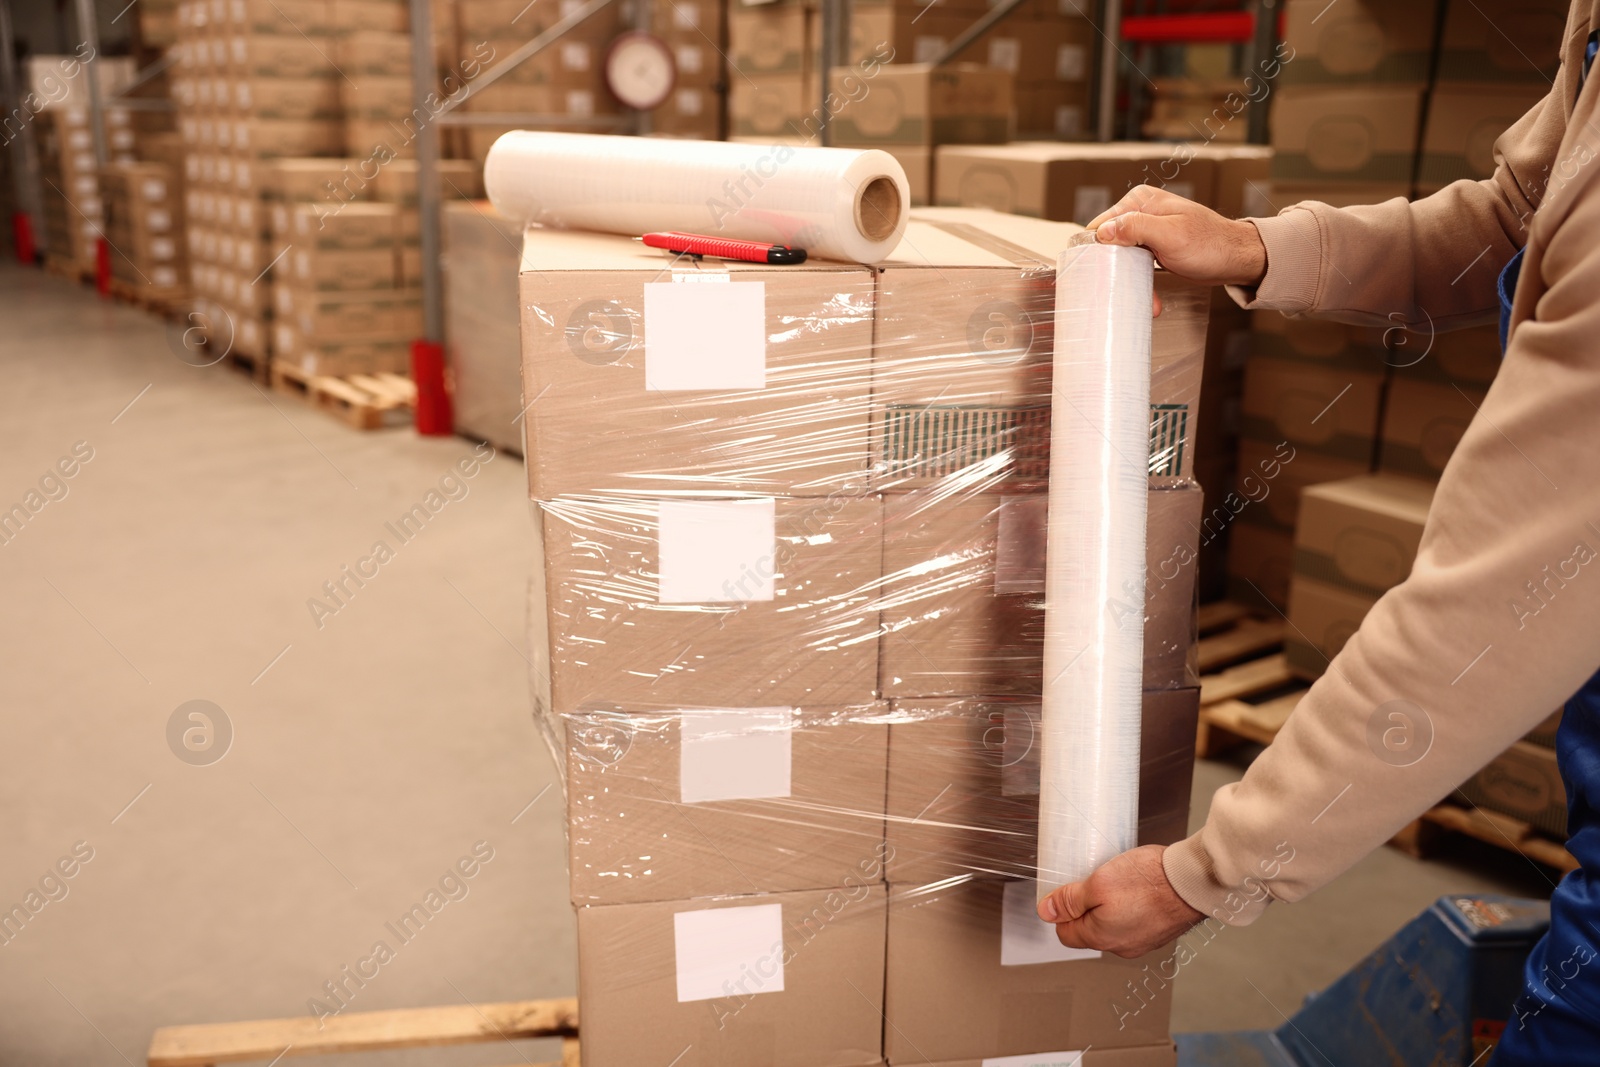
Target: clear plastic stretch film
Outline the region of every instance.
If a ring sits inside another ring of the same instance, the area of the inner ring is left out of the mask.
[[[898,245],[908,220],[909,186],[900,163],[883,151],[653,139],[637,137],[515,131],[502,136],[490,149],[484,169],[486,194],[500,213],[515,220],[629,235],[671,230],[797,246],[820,258],[872,264],[886,258]]]
[[[1038,888],[1041,897],[1064,883],[1081,880],[1106,860],[1138,843],[1141,687],[1144,627],[1153,265],[1149,251],[1089,243],[1063,251],[1058,265],[1047,539]]]

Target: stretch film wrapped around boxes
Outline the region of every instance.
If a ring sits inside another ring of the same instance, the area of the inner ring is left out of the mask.
[[[781,266],[672,256],[624,236],[530,227],[523,236],[520,281],[523,432],[537,559],[529,594],[530,667],[537,721],[563,773],[571,899],[577,911],[585,1067],[679,1062],[680,1067],[872,1067],[885,1064],[1053,1063],[1092,1047],[1089,1064],[1171,1067],[1169,946],[1136,961],[1065,948],[1034,912],[1040,796],[1048,482],[1058,257],[1082,228],[969,208],[912,211],[901,241],[879,262]],[[1192,609],[1202,496],[1191,470],[1209,295],[1156,271],[1163,311],[1150,330],[1149,430],[1128,453],[1143,475],[1142,583],[1108,592],[1112,620],[1141,620],[1146,636],[1127,749],[1138,770],[1136,840],[1167,844],[1185,835],[1198,698]],[[1071,575],[1089,564],[1067,555],[1052,565]]]

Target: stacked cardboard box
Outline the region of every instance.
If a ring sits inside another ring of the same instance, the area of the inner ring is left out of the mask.
[[[445,339],[453,386],[452,397],[456,431],[518,455],[522,453],[521,425],[522,409],[520,362],[518,271],[521,255],[522,226],[499,215],[487,201],[463,201],[446,204],[443,213],[443,266]]]
[[[1284,206],[1307,198],[1344,203],[1367,203],[1409,194],[1434,43],[1437,4],[1432,0],[1385,3],[1363,0],[1328,7],[1313,0],[1289,0],[1285,10],[1285,45],[1294,54],[1283,63],[1272,107],[1273,180],[1275,201]]]
[[[1264,312],[1255,313],[1239,408],[1239,446],[1229,523],[1229,592],[1244,602],[1284,608],[1288,601],[1295,526],[1302,491],[1308,486],[1370,472],[1375,452],[1379,420],[1390,356],[1382,329],[1351,326]]]
[[[105,207],[105,233],[110,249],[112,277],[144,299],[174,306],[188,295],[186,254],[181,197],[177,173],[166,163],[115,163],[98,174]]]
[[[724,3],[719,0],[651,0],[650,30],[663,40],[672,52],[676,74],[672,91],[664,102],[649,114],[650,129],[657,133],[711,140],[722,139],[726,130],[727,73],[724,62],[728,29]]]
[[[779,0],[775,3],[756,5],[731,4],[728,13],[729,133],[742,137],[796,137],[808,142],[814,138],[823,117],[816,114],[820,97],[820,73],[814,37],[819,18],[814,8],[801,0]]]
[[[65,269],[81,273],[95,270],[98,242],[104,232],[105,212],[99,184],[95,147],[87,107],[70,104],[43,109],[32,119],[42,184],[40,191],[45,223],[45,242],[49,255]],[[103,114],[109,161],[122,163],[135,161],[129,111],[119,108],[105,108]]]
[[[1441,33],[1435,79],[1428,98],[1418,174],[1418,192],[1424,195],[1460,179],[1480,180],[1493,175],[1493,144],[1503,131],[1530,109],[1547,91],[1559,60],[1561,38],[1569,5],[1559,0],[1484,0],[1480,2],[1450,1]]]
[[[1029,740],[1038,716],[1043,494],[1047,461],[1053,259],[1077,228],[970,210],[915,217],[900,252],[875,269],[816,262],[799,269],[713,261],[674,264],[622,237],[529,230],[520,275],[528,467],[541,551],[530,608],[536,704],[567,772],[571,896],[577,908],[586,1062],[595,1067],[679,1058],[681,1064],[954,1062],[1095,1047],[1111,1063],[1171,1067],[1165,982],[1116,1008],[1145,965],[1063,949],[1033,913],[1026,849],[1039,788]],[[1152,463],[1142,836],[1168,842],[1185,831],[1196,703],[1192,669],[1192,562],[1200,493],[1190,485],[1189,427],[1202,361],[1206,295],[1163,282],[1153,381],[1160,444]]]

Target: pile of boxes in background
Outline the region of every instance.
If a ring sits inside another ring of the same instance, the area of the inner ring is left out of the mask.
[[[1169,983],[1144,981],[1143,963],[1065,949],[1034,915],[1033,824],[1038,805],[1037,729],[1043,633],[1041,596],[1054,257],[1077,227],[977,210],[918,212],[898,253],[877,269],[817,262],[800,268],[681,261],[664,274],[661,256],[621,236],[530,230],[522,262],[523,392],[541,397],[541,418],[524,422],[541,557],[530,594],[536,711],[566,771],[571,895],[577,909],[585,1063],[595,1067],[647,1062],[748,1063],[782,1052],[784,1063],[968,1062],[1093,1048],[1131,1067],[1171,1067]],[[1198,698],[1193,679],[1193,555],[1202,494],[1192,484],[1191,418],[1201,381],[1207,296],[1163,279],[1152,386],[1168,431],[1152,465],[1148,549],[1155,582],[1148,605],[1140,836],[1165,843],[1185,834]]]

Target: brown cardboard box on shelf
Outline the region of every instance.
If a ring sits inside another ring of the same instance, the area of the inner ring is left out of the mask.
[[[791,1067],[876,1067],[882,1063],[883,1001],[886,917],[884,887],[857,878],[836,889],[665,902],[578,907],[579,995],[584,1007],[584,1067],[632,1067],[677,1059],[678,1067],[716,1067],[731,1063]]]
[[[1130,960],[1060,946],[1051,927],[1036,918],[1034,881],[982,878],[890,896],[885,993],[885,1053],[892,1064],[1024,1054],[1042,1048],[1111,1049],[1167,1042],[1172,983],[1150,975],[1154,957]]]
[[[316,75],[297,77],[236,77],[231,80],[231,94],[236,112],[240,117],[259,119],[337,119],[340,108],[340,81],[335,73],[330,71],[326,76]]]
[[[1484,399],[1483,390],[1438,382],[1399,373],[1390,379],[1378,455],[1379,470],[1426,479],[1437,479]]]
[[[1565,0],[1473,0],[1469,3],[1449,2],[1442,32],[1435,80],[1438,85],[1528,82],[1547,86],[1555,79],[1561,53],[1561,43],[1570,6]]]
[[[1400,4],[1384,0],[1355,0],[1330,6],[1315,0],[1289,0],[1285,7],[1284,55],[1293,57],[1283,63],[1280,78],[1282,86],[1305,86],[1391,84],[1423,87],[1428,82],[1437,6],[1432,0],[1409,0]]]
[[[1311,452],[1360,464],[1364,470],[1372,462],[1385,375],[1381,369],[1366,371],[1336,366],[1322,367],[1265,356],[1252,356],[1247,365],[1241,403],[1240,436],[1262,442],[1287,441],[1298,452]]]
[[[934,484],[956,472],[983,465],[982,477],[996,488],[1043,484],[1047,469],[1048,375],[1053,346],[1054,269],[1059,252],[1068,247],[1079,227],[978,209],[919,209],[900,247],[879,268],[873,378],[872,469],[880,487],[898,490]],[[1149,471],[1153,485],[1180,484],[1191,476],[1193,415],[1200,388],[1209,301],[1207,291],[1161,274],[1156,283],[1164,306],[1152,334],[1152,448]]]
[[[859,64],[873,60],[879,63],[928,63],[938,58],[955,38],[975,20],[975,16],[958,14],[941,2],[923,8],[901,3],[892,4],[856,5],[850,21],[850,39],[847,57],[849,62]],[[821,39],[821,19],[813,15],[810,25],[812,58],[820,55]],[[976,52],[961,57],[970,62],[978,60]]]
[[[624,706],[566,716],[569,871],[574,904],[611,904],[831,887],[850,874],[877,868],[871,880],[878,880],[885,855],[883,813],[887,755],[887,705],[821,708],[652,708]]]
[[[364,86],[365,80],[360,76],[409,77],[412,49],[411,34],[371,30],[357,30],[341,35],[336,39],[334,53],[340,67],[352,80]],[[462,5],[464,10],[475,5]]]
[[[359,119],[394,120],[397,127],[402,126],[402,120],[416,121],[413,111],[414,106],[419,108],[422,118],[429,114],[425,105],[414,105],[411,81],[407,73],[395,74],[369,74],[362,77],[358,85],[347,82],[340,82],[340,109],[345,120]],[[364,151],[353,154],[365,155]]]
[[[1290,316],[1271,311],[1257,311],[1251,318],[1250,357],[1266,357],[1280,361],[1296,361],[1323,368],[1347,369],[1367,373],[1382,373],[1392,365],[1410,358],[1408,347],[1419,339],[1402,330],[1358,326],[1301,316]],[[1396,344],[1396,350],[1392,355],[1387,345]]]
[[[910,188],[910,206],[915,207],[926,207],[932,203],[934,149],[929,146],[901,146],[895,145],[881,148],[896,159],[905,171]]]
[[[316,342],[349,341],[378,337],[415,338],[424,332],[420,291],[390,288],[365,291],[315,290],[277,286],[277,314],[293,323],[303,336]]]
[[[1408,331],[1405,336],[1406,347],[1390,352],[1389,361],[1395,368],[1396,375],[1447,383],[1456,382],[1469,392],[1485,391],[1495,378],[1502,363],[1502,355],[1497,325],[1489,324],[1430,335],[1426,332]]]
[[[412,205],[417,202],[417,165],[414,160],[395,160],[381,166],[370,181],[370,198],[385,202]],[[468,160],[441,160],[438,164],[441,194],[446,199],[474,199],[482,197],[482,168]]]
[[[898,700],[889,730],[886,874],[888,881],[903,888],[953,881],[979,873],[1027,877],[1037,868],[1036,844],[1039,801],[1039,706],[1036,699],[969,698],[950,700]],[[1198,711],[1198,689],[1144,692],[1142,713],[1139,824],[1139,843],[1170,844],[1186,835]]]
[[[1285,610],[1288,604],[1294,550],[1292,533],[1271,527],[1252,523],[1236,522],[1229,528],[1227,565],[1229,598],[1242,603],[1261,607],[1265,610]]]
[[[321,248],[311,244],[294,246],[286,258],[288,270],[283,272],[295,287],[313,290],[335,290],[358,291],[395,288],[397,284],[397,269],[395,253],[392,248],[349,249]],[[276,275],[281,266],[273,270]]]
[[[333,40],[324,36],[309,42],[306,34],[289,32],[288,24],[280,23],[275,33],[236,34],[227,40],[227,66],[238,76],[304,77],[325,75],[335,67],[331,57]]]
[[[522,455],[522,416],[519,267],[523,225],[498,214],[487,201],[458,201],[444,204],[442,244],[446,357],[452,373],[455,426],[463,435],[490,442],[498,449]]]
[[[1374,474],[1311,486],[1302,491],[1295,547],[1295,573],[1375,599],[1407,577],[1413,563],[1435,489],[1432,482],[1390,474]]]
[[[563,231],[528,231],[521,270],[525,389],[535,405],[527,421],[530,490],[536,500],[566,493],[628,493],[702,490],[821,496],[866,482],[874,295],[872,274],[864,267],[815,261],[800,267],[777,267],[729,261],[677,262],[626,237]],[[731,285],[674,284],[674,278],[729,278]],[[706,334],[707,321],[721,321],[719,332]],[[792,329],[795,320],[812,324],[805,332]]]
[[[741,137],[810,138],[821,124],[820,110],[820,85],[814,76],[793,72],[731,77],[730,81],[729,104],[729,127],[732,134]]]
[[[678,134],[703,139],[720,139],[723,121],[722,95],[710,87],[677,85],[663,103],[650,113],[652,132],[663,134]]]
[[[927,1065],[927,1067],[1177,1067],[1176,1048],[1170,1040],[1150,1045],[1126,1048],[1051,1051],[1030,1053],[1019,1056],[996,1058],[990,1057],[943,1061]]]
[[[1555,749],[1524,741],[1518,741],[1462,785],[1458,791],[1472,803],[1483,808],[1513,816],[1559,838],[1566,837],[1568,816],[1565,789]]]
[[[534,610],[534,662],[547,662],[555,714],[640,702],[694,706],[795,706],[870,703],[877,683],[878,587],[881,579],[882,507],[876,497],[845,498],[779,499],[756,497],[715,500],[558,499],[540,504],[545,611]]]
[[[1285,634],[1284,654],[1289,670],[1299,677],[1313,680],[1320,677],[1357,629],[1378,598],[1337,587],[1295,572],[1290,579],[1287,610],[1289,629]]]
[[[1543,82],[1525,86],[1511,84],[1477,87],[1439,85],[1429,93],[1418,177],[1419,192],[1426,194],[1458,180],[1482,180],[1492,176],[1495,169],[1494,148],[1496,140],[1547,93]]]
[[[1073,140],[1085,136],[1088,130],[1088,93],[1084,87],[1069,83],[1037,85],[1019,85],[1016,89],[1017,125],[1019,136],[1045,136]]]
[[[1013,17],[1000,22],[976,40],[960,58],[1010,72],[1019,86],[1034,84],[1076,84],[1086,88],[1094,67],[1094,55],[1100,43],[1100,37],[1092,22],[1084,18],[1058,18],[1022,21]]]
[[[313,246],[323,249],[354,249],[393,248],[400,228],[399,217],[402,209],[393,204],[361,202],[344,204],[334,211],[317,202],[285,202],[272,203],[269,213],[274,236],[301,246]]]
[[[315,158],[281,158],[262,163],[257,188],[263,199],[270,200],[318,202],[331,210],[348,201],[370,199],[374,175],[362,173],[363,159],[335,157]]]
[[[409,375],[411,338],[409,337],[367,338],[346,340],[332,339],[300,338],[293,361],[304,374],[337,376],[385,373]]]
[[[1204,204],[1211,199],[1213,167],[1195,162],[1177,169],[1175,179],[1163,180],[1162,166],[1182,157],[1184,146],[1141,143],[1069,144],[1054,142],[1023,142],[994,146],[943,145],[937,152],[935,202],[942,206],[988,207],[997,211],[1086,224],[1137,185],[1151,183]]]
[[[1524,736],[1523,740],[1531,744],[1539,745],[1549,748],[1555,748],[1557,741],[1557,736],[1564,713],[1564,708],[1559,708],[1536,727]]]
[[[1012,76],[1003,71],[959,62],[940,67],[918,64],[881,66],[869,82],[853,68],[835,68],[833,83],[845,98],[830,122],[836,144],[843,146],[873,146],[885,144],[932,145],[963,143],[1003,144],[1012,136],[1015,107]],[[851,92],[852,81],[865,89]]]
[[[1042,685],[1045,494],[970,493],[951,500],[947,491],[926,490],[885,497],[883,603],[879,687],[883,696],[896,698],[1037,693]],[[1150,491],[1146,551],[1148,561],[1143,686],[1153,691],[1196,684],[1192,660],[1195,563],[1202,494],[1198,488]],[[1127,604],[1129,614],[1141,612],[1138,604]]]
[[[410,28],[409,9],[406,3],[399,3],[394,0],[328,0],[329,20],[334,31],[343,32],[360,29],[382,30],[392,32],[405,32]]]
[[[811,58],[808,54],[808,44],[811,40],[810,24],[817,16],[808,5],[797,3],[776,3],[757,6],[732,4],[728,13],[728,62],[737,82],[739,76],[758,76],[778,74],[804,75],[811,72]]]
[[[1409,184],[1420,130],[1422,91],[1419,87],[1377,85],[1365,87],[1284,87],[1277,93],[1272,112],[1273,182],[1327,183],[1338,182]]]
[[[1308,486],[1366,475],[1372,469],[1368,459],[1353,460],[1329,456],[1295,446],[1286,440],[1270,441],[1242,437],[1239,443],[1234,490],[1237,519],[1240,523],[1277,530],[1290,535],[1294,532],[1300,504],[1300,492]]]

